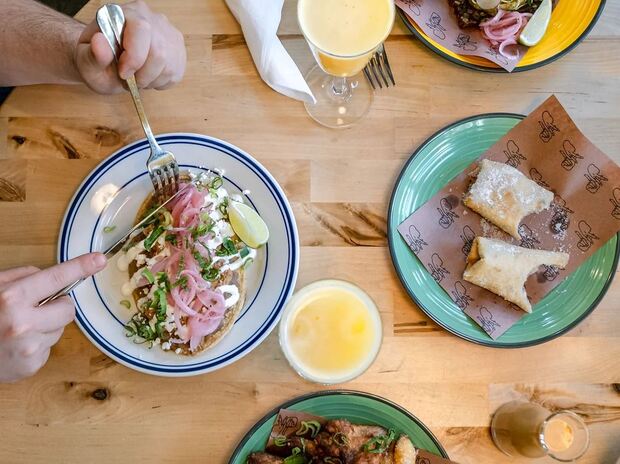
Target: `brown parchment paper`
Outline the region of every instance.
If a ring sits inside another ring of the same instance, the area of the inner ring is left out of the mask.
[[[300,428],[303,421],[317,421],[322,426],[327,421],[322,417],[299,411],[281,409],[278,414],[272,428],[269,439],[266,446],[266,450],[269,452],[274,450],[274,442],[275,438],[284,436],[285,437],[293,437]],[[308,436],[302,436],[305,438],[311,438]]]
[[[300,428],[302,421],[318,421],[322,426],[328,421],[323,417],[314,415],[299,411],[281,409],[278,414],[274,423],[266,448],[267,452],[277,451],[277,447],[275,447],[274,442],[275,438],[282,436],[289,438],[296,435],[296,433]],[[416,460],[416,464],[457,464],[453,462],[427,451],[418,449],[418,455]],[[310,436],[304,436],[304,438],[310,438]]]
[[[548,210],[525,217],[520,226],[521,241],[517,241],[485,221],[477,214],[463,205],[462,199],[472,180],[471,174],[479,161],[473,163],[404,221],[398,228],[401,235],[429,272],[459,307],[495,340],[527,313],[488,291],[464,281],[462,277],[473,239],[479,235],[498,238],[523,247],[566,252],[570,254],[569,264],[565,270],[544,266],[527,280],[526,288],[530,301],[535,304],[609,240],[620,228],[620,168],[581,133],[557,99],[553,95],[484,153],[481,157],[511,165],[539,184],[555,193],[554,202]]]
[[[478,29],[473,28],[465,30],[460,28],[453,11],[447,0],[395,0],[395,4],[422,29],[426,35],[442,46],[455,53],[462,55],[473,55],[485,58],[495,63],[508,71],[512,71],[527,52],[528,48],[520,45],[517,46],[518,56],[514,59],[507,58],[502,55],[486,40]]]

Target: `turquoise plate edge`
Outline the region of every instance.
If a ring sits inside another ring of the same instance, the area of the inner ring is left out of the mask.
[[[395,249],[396,241],[403,241],[397,230],[399,223],[395,222],[396,213],[394,205],[396,194],[403,178],[412,162],[416,159],[417,155],[436,139],[445,133],[462,125],[484,119],[503,118],[514,119],[516,124],[526,116],[515,113],[487,113],[464,118],[448,125],[435,132],[422,143],[406,161],[397,178],[390,199],[388,210],[388,243],[392,263],[402,285],[414,302],[429,318],[449,332],[465,340],[480,345],[497,348],[521,348],[544,343],[560,336],[574,328],[590,315],[605,295],[612,281],[617,269],[620,256],[620,232],[608,241],[597,253],[603,252],[605,248],[613,247],[615,241],[615,251],[610,259],[613,259],[609,272],[602,286],[599,294],[585,311],[568,325],[551,334],[538,338],[521,342],[502,342],[501,337],[497,340],[492,339],[479,328],[479,338],[473,337],[454,328],[439,319],[420,301],[404,276],[404,272],[400,267]],[[436,190],[438,190],[459,173],[457,172],[444,183],[438,184]],[[413,258],[417,260],[414,254]]]

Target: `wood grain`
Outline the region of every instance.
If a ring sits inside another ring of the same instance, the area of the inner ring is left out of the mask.
[[[283,187],[292,204],[300,233],[302,256],[298,287],[321,278],[342,278],[362,285],[379,305],[384,325],[384,343],[377,361],[365,375],[343,386],[385,396],[409,409],[433,430],[455,461],[462,463],[527,463],[502,455],[491,443],[488,426],[493,411],[504,402],[520,398],[553,409],[570,408],[582,416],[589,425],[593,443],[581,463],[614,464],[620,455],[620,279],[616,279],[593,315],[567,334],[543,345],[519,350],[492,350],[460,340],[436,325],[414,304],[402,288],[390,262],[386,236],[387,204],[397,174],[416,147],[441,127],[465,117],[486,112],[528,113],[554,92],[590,139],[616,160],[620,162],[620,27],[620,4],[609,0],[602,18],[587,39],[564,58],[545,67],[522,74],[498,75],[470,71],[441,60],[412,38],[398,19],[387,44],[398,86],[376,94],[371,112],[356,128],[336,132],[316,125],[306,114],[302,104],[275,93],[259,79],[239,27],[222,0],[147,1],[164,14],[185,34],[189,60],[185,80],[169,92],[144,91],[145,108],[157,133],[181,131],[208,134],[238,145],[261,161]],[[137,462],[222,464],[251,425],[281,401],[326,388],[301,381],[287,365],[274,334],[246,358],[210,375],[178,379],[156,378],[129,370],[103,355],[71,324],[40,374],[16,384],[0,386],[0,463]],[[31,264],[45,268],[55,262],[57,236],[62,215],[76,187],[99,161],[126,144],[143,137],[128,95],[100,96],[81,86],[33,86],[15,90],[0,110],[0,268]],[[285,47],[304,71],[314,63],[297,26],[294,0],[286,0],[279,32]],[[92,0],[76,17],[88,23],[104,0]]]

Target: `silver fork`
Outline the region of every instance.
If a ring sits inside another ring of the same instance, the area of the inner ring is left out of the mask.
[[[376,90],[377,86],[382,90],[383,86],[380,77],[380,75],[386,88],[390,86],[390,81],[392,86],[396,85],[392,71],[389,62],[386,51],[383,44],[381,44],[363,71],[372,88]],[[376,84],[373,80],[374,77]]]
[[[147,119],[136,82],[135,78],[132,74],[126,81],[145,134],[150,146],[150,155],[147,161],[147,166],[154,189],[161,202],[177,192],[179,187],[179,168],[173,153],[162,149],[156,141]],[[122,38],[125,22],[125,18],[121,6],[114,4],[106,4],[97,11],[97,23],[112,49],[115,58],[117,62],[122,51]]]

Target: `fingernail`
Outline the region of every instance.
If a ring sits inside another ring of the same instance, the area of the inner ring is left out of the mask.
[[[94,263],[97,268],[102,268],[106,265],[107,261],[104,255],[100,253],[96,253],[93,259]]]

